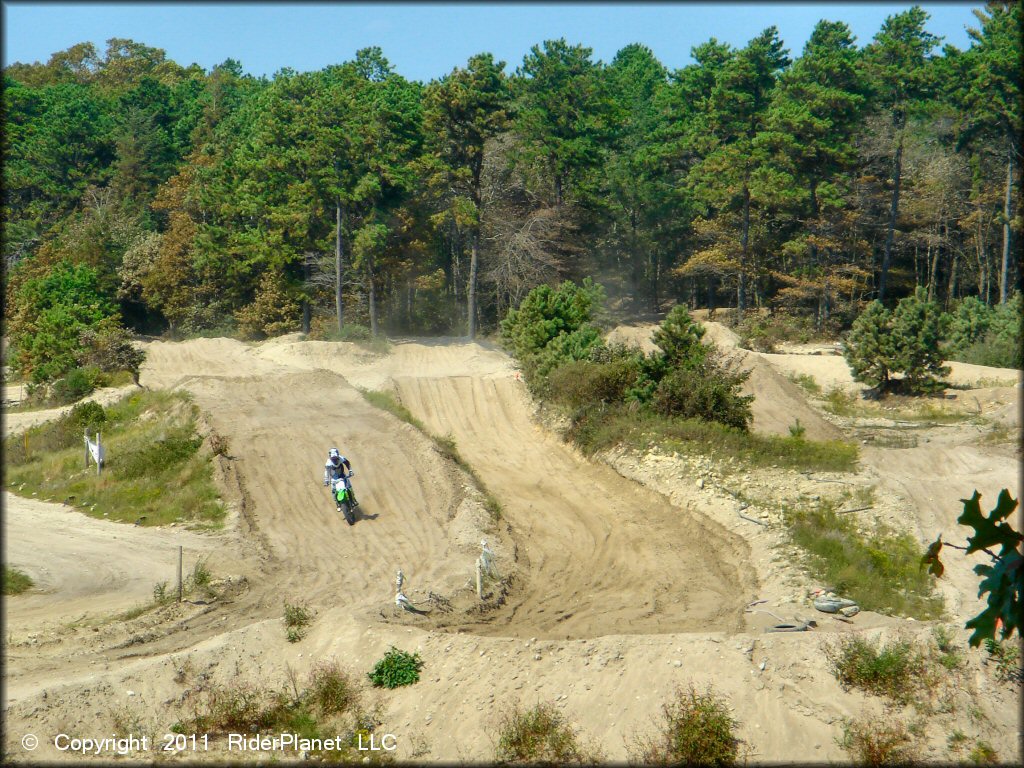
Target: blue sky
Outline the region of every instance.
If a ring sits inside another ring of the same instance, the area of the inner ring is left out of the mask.
[[[911,3],[603,3],[524,3],[496,2],[465,5],[434,3],[125,3],[119,4],[30,2],[4,1],[3,63],[46,61],[52,53],[88,39],[102,52],[109,37],[126,37],[167,51],[168,56],[184,66],[194,62],[208,69],[230,57],[241,62],[246,73],[270,75],[284,67],[306,72],[351,59],[358,49],[377,44],[399,72],[410,79],[427,80],[441,76],[476,53],[489,51],[515,69],[533,44],[560,37],[593,48],[595,58],[610,62],[616,51],[633,42],[644,43],[672,70],[691,63],[690,48],[713,37],[740,47],[767,26],[775,25],[793,56],[798,55],[815,24],[821,18],[846,21],[862,46],[869,42],[887,16],[909,8]],[[928,30],[961,49],[970,45],[965,26],[976,26],[971,10],[983,3],[920,3],[931,15]]]

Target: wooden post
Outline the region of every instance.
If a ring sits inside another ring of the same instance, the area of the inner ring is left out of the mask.
[[[101,454],[101,433],[97,431],[97,455],[96,459],[97,471],[97,476],[99,476],[101,472],[102,467]]]
[[[84,451],[85,469],[88,469],[89,463],[89,449],[88,430],[86,427],[84,430]]]
[[[29,433],[27,429],[23,434],[24,442],[24,450],[26,458],[28,457],[29,453]]]
[[[178,590],[178,602],[180,603],[183,598],[182,561],[183,563],[183,546],[179,545],[179,553],[177,574]]]
[[[483,601],[482,576],[482,566],[479,558],[476,563],[476,583],[478,598]]]

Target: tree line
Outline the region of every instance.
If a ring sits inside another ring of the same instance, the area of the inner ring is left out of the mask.
[[[271,77],[252,77],[231,59],[209,70],[170,61],[163,50],[112,38],[102,54],[86,42],[55,54],[44,64],[12,64],[4,69],[5,318],[16,365],[40,381],[53,378],[73,363],[66,347],[102,320],[142,333],[238,333],[254,338],[300,330],[338,339],[364,326],[371,333],[475,333],[491,329],[536,286],[593,276],[614,300],[637,299],[633,311],[659,311],[670,304],[789,312],[811,317],[817,329],[844,330],[871,299],[890,305],[922,288],[924,298],[952,312],[966,296],[990,305],[1008,302],[1020,277],[1013,244],[1021,225],[1016,199],[1021,177],[1021,5],[996,2],[979,9],[967,51],[940,43],[919,6],[890,17],[861,48],[844,22],[821,20],[797,57],[771,26],[739,49],[713,39],[692,49],[693,64],[671,72],[642,44],[627,45],[606,65],[589,48],[560,39],[536,44],[514,69],[485,52],[427,84],[404,78],[376,47],[316,72],[279,71]]]

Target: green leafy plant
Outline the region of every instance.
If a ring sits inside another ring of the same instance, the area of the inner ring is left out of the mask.
[[[789,426],[789,432],[791,437],[796,438],[803,438],[806,432],[806,427],[800,424],[799,418],[796,418],[794,424]]]
[[[304,637],[306,629],[311,622],[313,617],[311,610],[303,603],[290,603],[285,600],[283,619],[286,629],[286,636],[289,642],[297,642]]]
[[[555,765],[597,762],[597,756],[589,753],[580,745],[576,734],[560,712],[551,704],[539,703],[529,710],[514,708],[503,714],[500,722],[495,757],[496,763],[537,763]]]
[[[885,645],[873,643],[858,635],[844,637],[836,643],[824,645],[823,651],[833,673],[844,688],[858,688],[873,694],[887,697],[900,704],[909,703],[922,685],[927,682],[929,671],[927,660],[922,650],[907,639],[898,638]]]
[[[845,720],[843,724],[843,736],[837,740],[842,748],[853,756],[858,764],[868,766],[907,765],[913,762],[916,752],[915,739],[902,721],[897,718],[876,716]]]
[[[991,765],[996,764],[1000,761],[997,753],[986,741],[978,741],[967,757],[972,763],[980,765]]]
[[[678,689],[673,699],[662,706],[663,723],[657,735],[639,738],[633,748],[639,763],[650,765],[697,765],[728,766],[735,765],[741,756],[742,741],[736,735],[737,722],[731,716],[726,701],[710,689],[700,694],[691,683],[688,689]]]
[[[167,581],[161,581],[154,585],[153,593],[154,601],[158,604],[162,605],[170,602],[171,596],[168,591],[169,586]]]
[[[419,679],[424,663],[420,656],[415,653],[411,654],[392,646],[383,657],[376,664],[368,676],[375,687],[395,688],[416,683]]]
[[[991,638],[986,638],[984,643],[988,656],[988,662],[995,665],[995,677],[1001,681],[1013,681],[1019,683],[1024,681],[1024,673],[1021,668],[1020,661],[1020,650],[1018,645],[1012,642],[1001,642]]]
[[[986,516],[980,508],[980,495],[976,490],[970,499],[962,499],[963,512],[956,521],[960,524],[974,528],[974,535],[968,537],[966,548],[943,541],[941,535],[928,548],[922,559],[922,565],[928,565],[928,572],[941,579],[945,568],[939,557],[943,546],[949,546],[969,554],[981,551],[987,553],[992,563],[975,565],[974,570],[982,579],[979,585],[979,597],[987,594],[987,608],[966,623],[966,627],[974,630],[969,640],[971,647],[977,647],[986,639],[995,638],[998,624],[1002,639],[1008,638],[1015,632],[1020,633],[1020,616],[1024,583],[1024,560],[1020,551],[1024,536],[1012,527],[1008,520],[1019,503],[1010,496],[1008,489],[1002,489],[995,508]],[[991,550],[999,547],[998,553]]]

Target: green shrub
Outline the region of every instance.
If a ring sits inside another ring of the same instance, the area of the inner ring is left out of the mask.
[[[3,595],[16,595],[26,591],[31,588],[34,584],[33,580],[26,574],[19,570],[4,565],[3,568]]]
[[[715,422],[742,430],[747,430],[752,417],[750,404],[754,399],[752,395],[739,395],[740,388],[749,375],[747,371],[738,371],[736,367],[715,353],[709,353],[693,367],[678,367],[672,370],[657,384],[651,401],[655,411],[665,416],[700,419]]]
[[[892,331],[894,346],[893,370],[903,372],[902,386],[911,393],[929,392],[941,389],[944,385],[938,378],[949,374],[949,368],[942,365],[940,346],[942,339],[939,307],[933,302],[927,301],[927,292],[919,286],[913,295],[900,300],[892,315]]]
[[[96,388],[100,372],[98,368],[90,367],[88,368],[75,368],[66,373],[65,376],[53,382],[52,387],[52,396],[51,403],[56,404],[64,404],[74,402],[92,393]]]
[[[336,662],[320,661],[315,664],[310,673],[310,681],[307,690],[308,700],[324,715],[337,714],[355,708],[360,698],[358,687],[352,675],[342,669]]]
[[[308,626],[312,622],[313,615],[308,606],[301,602],[293,604],[285,601],[283,619],[286,629],[286,637],[289,642],[297,642],[302,639]]]
[[[1024,682],[1024,672],[1021,668],[1019,643],[1015,641],[1002,641],[991,638],[986,638],[984,644],[988,655],[987,662],[995,665],[995,677],[1001,681],[1012,681],[1018,683]]]
[[[503,714],[499,726],[495,757],[496,763],[536,763],[554,765],[593,763],[597,762],[596,755],[589,754],[581,747],[573,730],[554,706],[539,702],[534,708],[525,711],[516,707]]]
[[[524,361],[523,370],[528,382],[536,391],[543,391],[546,386],[549,374],[560,366],[573,361],[587,360],[594,350],[603,344],[600,332],[597,328],[587,325],[568,333],[562,333],[555,337],[541,350]]]
[[[993,765],[999,763],[999,758],[997,753],[986,741],[978,741],[975,746],[968,755],[968,759],[973,763],[979,765]]]
[[[621,402],[625,397],[627,390],[635,384],[640,371],[640,362],[639,357],[616,359],[608,362],[595,362],[588,360],[575,360],[558,367],[549,375],[546,394],[555,401],[577,408],[597,403],[612,403]]]
[[[568,281],[563,283],[555,290],[545,284],[532,290],[515,309],[510,310],[500,326],[502,338],[522,366],[527,383],[535,391],[543,390],[547,375],[565,362],[588,359],[591,350],[602,345],[600,333],[591,322],[604,297],[604,290],[588,279],[580,286]]]
[[[418,682],[424,663],[418,654],[410,654],[392,646],[381,660],[377,662],[368,676],[375,687],[395,688],[401,686],[410,685]]]
[[[687,690],[678,689],[673,699],[663,706],[664,722],[660,732],[653,737],[639,739],[634,748],[639,763],[650,765],[695,765],[728,766],[735,765],[741,756],[742,741],[736,736],[737,722],[731,717],[726,701],[709,689],[700,694],[691,683]]]
[[[847,635],[834,644],[827,644],[822,647],[832,671],[844,689],[858,688],[872,694],[886,697],[901,705],[909,703],[922,686],[927,684],[931,672],[927,658],[920,649],[910,641],[901,638],[893,640],[887,645],[875,644],[858,635]]]
[[[1021,293],[1015,293],[1006,303],[991,307],[972,297],[963,300],[953,315],[946,315],[950,330],[949,359],[973,364],[1007,368],[1024,369],[1024,345],[1020,334],[1021,312]]]
[[[105,373],[113,373],[124,370],[130,373],[133,382],[138,385],[141,366],[145,359],[147,353],[133,345],[127,331],[112,318],[108,318],[93,328],[86,328],[80,333],[79,340],[81,347],[78,357],[80,364],[93,367]]]
[[[774,353],[781,342],[791,342],[806,343],[816,336],[812,318],[806,316],[794,315],[784,312],[774,312],[770,314],[761,314],[749,313],[736,325],[735,330],[739,338],[739,346],[765,353]]]
[[[915,740],[902,720],[889,716],[882,717],[864,717],[843,722],[843,735],[838,741],[839,745],[852,755],[857,764],[866,766],[911,765],[917,755]]]

